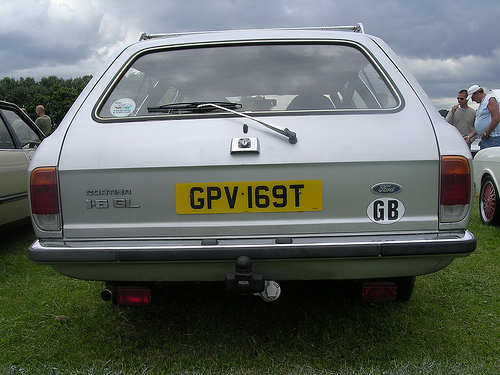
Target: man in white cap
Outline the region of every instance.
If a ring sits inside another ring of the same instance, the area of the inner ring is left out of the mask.
[[[473,85],[468,90],[468,95],[467,99],[471,99],[479,104],[479,107],[476,111],[476,116],[474,125],[475,129],[468,135],[464,137],[465,141],[469,142],[472,137],[477,134],[481,136],[480,149],[492,147],[500,146],[500,130],[497,125],[500,123],[500,116],[499,105],[495,96],[485,94],[483,88],[477,85]]]

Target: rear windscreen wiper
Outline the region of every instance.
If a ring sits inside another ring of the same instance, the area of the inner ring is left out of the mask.
[[[295,132],[294,132],[287,128],[280,127],[276,125],[273,125],[267,122],[240,112],[235,111],[230,108],[221,106],[216,102],[211,102],[207,103],[201,103],[197,106],[202,109],[207,108],[211,108],[211,107],[220,109],[237,115],[254,121],[288,138],[290,144],[296,144],[298,140]]]
[[[148,112],[178,113],[184,111],[199,113],[208,112],[216,110],[223,110],[252,120],[274,131],[287,137],[290,143],[293,144],[297,143],[297,138],[296,133],[286,128],[279,127],[277,126],[240,112],[234,111],[234,109],[238,109],[242,107],[241,103],[227,102],[182,102],[180,103],[174,103],[153,107],[148,107]]]
[[[202,112],[208,112],[220,109],[221,108],[234,109],[238,109],[242,107],[242,105],[238,103],[230,102],[209,102],[216,104],[218,107],[212,106],[200,106],[208,102],[182,102],[180,103],[172,103],[164,105],[153,107],[148,107],[148,112],[166,112],[177,111]]]

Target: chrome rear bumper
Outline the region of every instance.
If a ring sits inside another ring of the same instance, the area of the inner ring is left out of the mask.
[[[255,259],[297,259],[407,256],[432,255],[467,255],[476,249],[476,239],[470,231],[461,232],[386,236],[335,237],[329,236],[320,237],[266,238],[248,239],[242,238],[186,240],[133,240],[127,241],[119,240],[50,242],[37,240],[30,247],[28,251],[30,260],[41,263],[84,262],[161,262],[184,261],[212,261],[229,260],[233,261],[242,255]]]
[[[336,279],[351,279],[383,277],[412,276],[434,272],[448,265],[455,258],[469,255],[476,247],[476,238],[468,231],[459,233],[382,236],[344,237],[321,237],[237,239],[216,239],[182,241],[178,240],[140,240],[130,241],[116,240],[98,241],[44,242],[36,241],[29,247],[29,258],[34,261],[51,266],[61,273],[72,277],[90,280],[182,281],[221,281],[234,267],[234,261],[240,256],[247,256],[253,261],[255,271],[275,280]]]

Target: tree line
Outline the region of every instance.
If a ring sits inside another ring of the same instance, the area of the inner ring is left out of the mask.
[[[72,79],[65,79],[54,76],[44,77],[37,81],[33,78],[4,78],[0,80],[0,99],[6,101],[13,103],[22,108],[26,108],[29,116],[34,120],[37,118],[35,110],[37,105],[44,105],[46,114],[51,117],[53,124],[58,125],[80,93],[93,76],[89,75],[85,76]]]
[[[53,124],[58,125],[80,93],[93,76],[87,74],[86,76],[70,79],[59,78],[55,76],[43,77],[37,82],[32,77],[15,79],[13,78],[4,78],[0,80],[0,100],[8,101],[26,109],[30,117],[35,121],[37,116],[35,110],[36,106],[42,104],[45,108],[45,113],[51,117]],[[442,109],[438,112],[444,117],[446,117],[448,110]]]

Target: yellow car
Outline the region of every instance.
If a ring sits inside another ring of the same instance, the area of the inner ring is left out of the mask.
[[[0,101],[0,230],[18,224],[29,223],[28,186],[27,173],[28,165],[38,145],[43,139],[43,134],[36,126],[33,121],[20,110],[16,105],[2,101]]]

